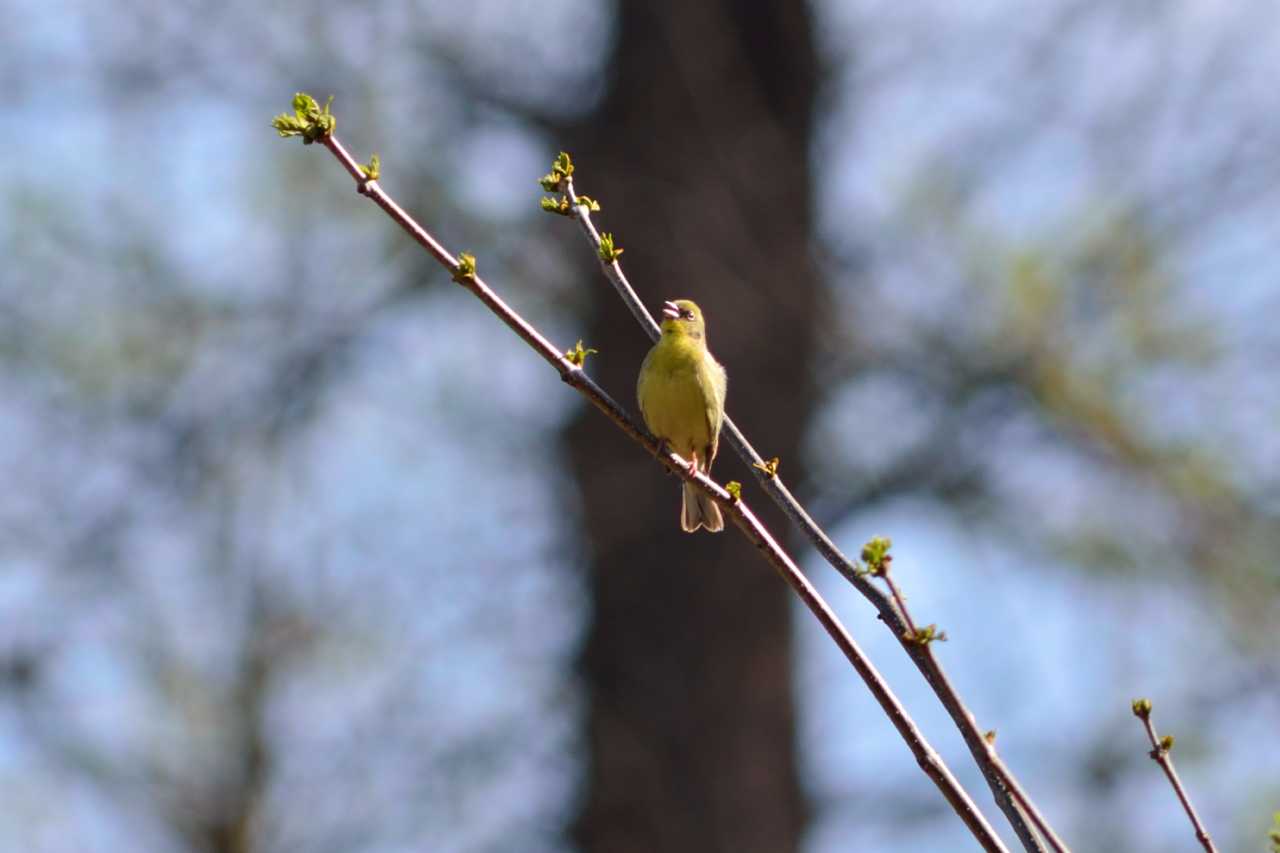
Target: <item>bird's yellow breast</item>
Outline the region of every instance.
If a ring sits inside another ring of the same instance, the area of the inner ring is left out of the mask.
[[[699,341],[665,335],[646,358],[641,370],[637,388],[637,395],[646,425],[654,435],[667,441],[673,451],[685,456],[695,451],[700,454],[713,440],[711,410],[716,406],[714,384],[708,374],[709,355]]]

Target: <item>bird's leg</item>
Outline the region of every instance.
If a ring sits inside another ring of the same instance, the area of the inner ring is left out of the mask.
[[[698,473],[697,456],[696,451],[691,451],[688,471],[689,471],[690,476],[694,476]]]
[[[670,449],[667,440],[659,437],[657,447],[655,451],[655,457],[660,460],[666,457]],[[664,467],[664,473],[671,474],[670,470]]]

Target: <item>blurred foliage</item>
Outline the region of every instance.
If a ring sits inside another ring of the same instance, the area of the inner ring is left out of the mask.
[[[582,558],[572,532],[578,509],[549,449],[571,403],[352,189],[322,151],[274,144],[262,119],[296,88],[337,93],[352,151],[395,146],[397,197],[427,212],[449,244],[474,246],[515,302],[567,343],[581,298],[564,272],[565,222],[535,215],[547,116],[582,115],[600,94],[601,61],[612,35],[606,6],[582,3],[469,4],[467,27],[443,4],[0,7],[23,24],[0,56],[12,169],[0,183],[0,848],[563,850],[562,827],[574,807],[579,703],[570,667],[586,604],[568,566]],[[1132,646],[1108,649],[1115,680],[1191,613],[1213,621],[1229,639],[1193,636],[1214,666],[1196,666],[1162,652],[1168,688],[1160,706],[1179,709],[1180,768],[1220,788],[1194,791],[1216,837],[1256,839],[1276,793],[1275,758],[1256,748],[1274,729],[1280,603],[1280,391],[1273,274],[1280,133],[1271,121],[1272,4],[1106,4],[1071,0],[1018,8],[823,2],[831,106],[816,154],[829,298],[822,344],[824,411],[812,428],[806,486],[818,517],[838,525],[908,496],[936,500],[973,537],[1013,552],[1048,590],[1056,575],[1087,571],[1091,583],[1137,584],[1128,617],[1145,601],[1169,622],[1122,629]],[[1174,808],[1132,735],[1111,718],[1049,721],[1076,736],[1042,745],[1061,766],[1052,813],[1098,848],[1162,849],[1131,817],[1149,805]],[[851,795],[824,801],[827,815],[887,799],[844,778]],[[1046,723],[1001,721],[1001,746],[1043,738]],[[1085,603],[1021,601],[1039,623]],[[659,251],[660,235],[627,234],[631,252]],[[901,797],[904,820],[937,807]],[[1256,780],[1255,799],[1240,801],[1238,779]]]
[[[0,75],[19,99],[8,128],[19,152],[44,168],[10,174],[0,186],[0,387],[1,464],[15,487],[0,502],[0,783],[13,807],[0,814],[0,848],[172,850],[327,849],[489,849],[518,834],[527,850],[557,850],[573,791],[576,691],[565,675],[580,621],[579,589],[562,564],[572,549],[545,507],[562,488],[545,446],[567,405],[536,390],[538,371],[478,313],[458,315],[461,296],[350,194],[349,180],[316,150],[272,144],[262,118],[296,87],[339,93],[355,149],[375,137],[434,155],[398,169],[396,180],[449,231],[483,250],[488,268],[505,279],[520,267],[523,309],[545,317],[556,286],[539,277],[540,253],[495,232],[493,220],[537,221],[530,183],[544,157],[528,126],[499,108],[480,108],[457,97],[435,42],[455,40],[442,19],[390,4],[358,11],[292,5],[200,4],[176,17],[164,4],[137,3],[104,16],[91,4],[22,15],[29,25],[0,60]],[[445,181],[479,141],[518,181],[496,191],[479,177],[486,207]],[[536,41],[542,33],[492,7],[473,9],[506,44]],[[331,127],[326,107],[298,102],[298,130]],[[173,104],[190,103],[199,90],[200,121],[174,121]],[[406,102],[441,123],[402,120]],[[514,531],[500,543],[488,536],[495,524]]]

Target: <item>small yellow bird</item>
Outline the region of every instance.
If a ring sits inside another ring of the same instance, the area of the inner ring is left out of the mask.
[[[708,473],[715,457],[724,413],[727,379],[725,370],[708,351],[702,312],[694,302],[683,299],[664,303],[661,337],[648,353],[641,366],[637,384],[637,395],[643,418],[650,432],[672,450],[690,461],[691,469]],[[708,497],[687,481],[683,486],[681,528],[692,533],[701,527],[710,532],[722,531],[724,524],[719,507]]]

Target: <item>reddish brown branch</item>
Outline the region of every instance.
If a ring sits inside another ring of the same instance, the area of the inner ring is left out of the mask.
[[[791,587],[851,663],[912,752],[922,770],[930,778],[984,850],[1007,853],[1005,846],[864,653],[795,563],[743,502],[735,499],[703,473],[690,474],[688,463],[672,451],[661,449],[658,441],[633,423],[629,415],[588,376],[502,300],[478,275],[460,271],[460,259],[453,256],[383,191],[377,180],[371,180],[336,138],[330,134],[318,139],[340,162],[356,182],[358,191],[371,199],[422,246],[465,287],[555,369],[563,379],[676,476],[693,483],[713,499]]]
[[[1133,713],[1142,722],[1152,747],[1148,754],[1163,770],[1193,827],[1196,838],[1207,853],[1216,853],[1216,848],[1193,806],[1176,770],[1170,755],[1173,744],[1172,736],[1159,737],[1151,720],[1151,701],[1146,699],[1137,699],[1132,704]]]

